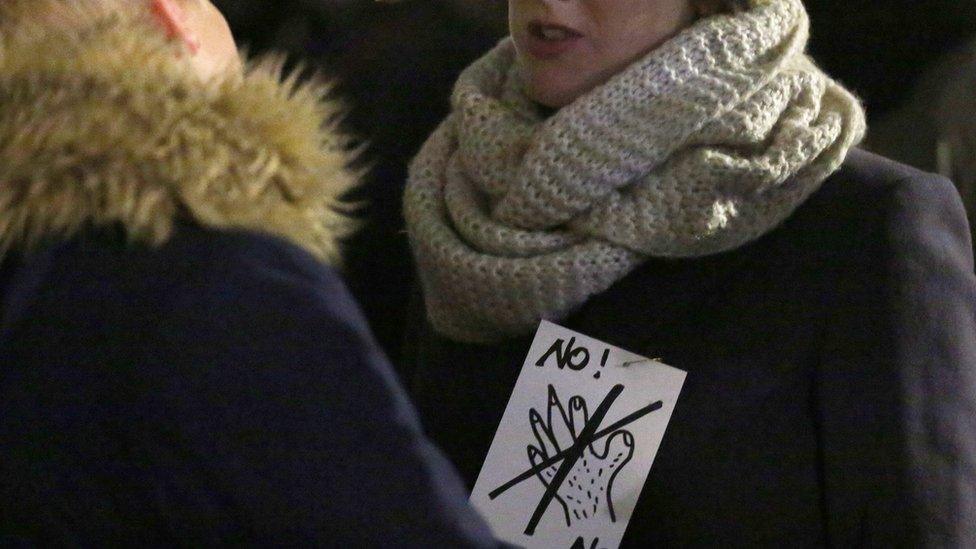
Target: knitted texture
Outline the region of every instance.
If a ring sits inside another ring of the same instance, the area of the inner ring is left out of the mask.
[[[452,96],[452,112],[426,143],[412,165],[405,200],[406,219],[423,286],[428,316],[436,331],[459,341],[489,342],[530,332],[541,319],[560,320],[632,271],[649,257],[697,257],[738,248],[777,227],[841,165],[849,149],[860,141],[865,131],[864,114],[856,98],[821,72],[805,54],[810,22],[800,0],[765,0],[740,13],[705,18],[546,120],[523,92],[514,45],[508,38],[462,73]]]

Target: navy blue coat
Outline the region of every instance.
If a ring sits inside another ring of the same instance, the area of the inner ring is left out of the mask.
[[[740,249],[711,257],[683,260],[651,260],[561,323],[569,328],[687,371],[688,377],[623,543],[625,547],[754,546],[976,546],[976,285],[968,226],[958,195],[948,181],[856,150],[837,173],[779,229]],[[446,339],[422,327],[411,352],[412,392],[431,437],[444,448],[470,486],[474,483],[529,347],[530,337],[492,345],[466,345]]]
[[[494,545],[483,523],[466,504],[462,486],[450,465],[421,433],[416,417],[338,276],[303,251],[276,238],[245,232],[217,232],[186,224],[160,249],[125,244],[121,231],[90,231],[68,241],[51,243],[28,255],[8,254],[0,266],[0,541],[46,545],[163,544],[314,544],[330,546],[485,547]]]

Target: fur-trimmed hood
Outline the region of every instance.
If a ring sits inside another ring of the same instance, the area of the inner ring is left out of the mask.
[[[330,127],[337,107],[324,99],[326,88],[318,85],[299,85],[292,79],[281,81],[278,63],[255,63],[244,74],[204,85],[180,58],[179,46],[167,41],[142,10],[106,9],[55,0],[29,0],[30,9],[71,10],[72,25],[43,25],[24,18],[0,32],[0,254],[55,238],[67,238],[84,227],[120,224],[133,241],[159,245],[168,239],[178,219],[187,219],[208,227],[260,230],[284,237],[323,259],[335,259],[336,240],[347,231],[347,221],[335,211],[335,198],[354,184],[343,142]]]

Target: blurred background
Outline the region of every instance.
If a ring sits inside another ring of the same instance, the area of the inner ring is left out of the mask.
[[[395,361],[400,348],[402,321],[384,322],[383,318],[402,319],[413,285],[400,207],[407,163],[448,110],[448,97],[457,74],[506,34],[506,4],[504,0],[406,0],[392,5],[366,0],[216,0],[230,22],[240,43],[254,55],[276,49],[337,80],[336,94],[346,102],[348,114],[341,124],[368,145],[358,162],[367,171],[365,185],[348,198],[350,206],[365,225],[346,245],[348,283],[366,312],[381,343]],[[805,0],[812,20],[811,53],[826,71],[863,97],[871,125],[865,147],[903,162],[950,177],[958,185],[973,222],[976,211],[976,0]]]

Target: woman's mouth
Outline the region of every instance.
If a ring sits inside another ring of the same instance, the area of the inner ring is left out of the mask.
[[[540,21],[533,21],[528,25],[527,44],[528,53],[535,57],[542,59],[550,59],[561,55],[573,48],[583,35],[574,29],[561,25]]]

